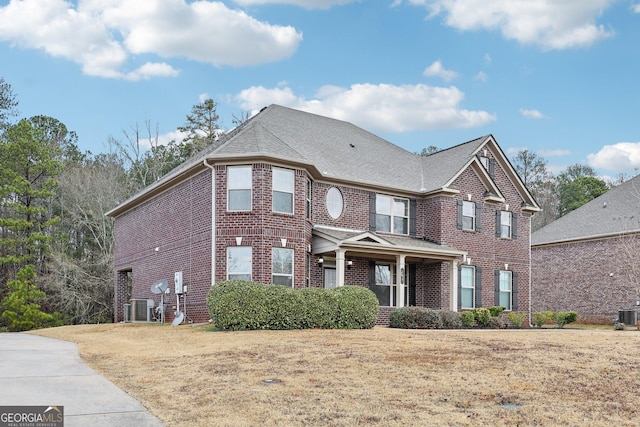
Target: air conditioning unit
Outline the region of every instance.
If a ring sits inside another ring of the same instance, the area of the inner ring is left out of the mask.
[[[150,322],[152,320],[154,301],[146,299],[132,299],[131,304],[130,321],[145,321]]]

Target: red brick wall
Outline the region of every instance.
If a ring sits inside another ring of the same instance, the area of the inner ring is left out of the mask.
[[[206,170],[124,214],[116,219],[116,275],[122,284],[123,271],[131,270],[133,279],[132,298],[159,298],[150,293],[149,286],[157,280],[167,279],[173,289],[174,271],[183,271],[185,284],[189,285],[189,304],[187,313],[195,322],[206,321],[208,317],[205,301],[211,282],[211,170]],[[236,246],[236,237],[242,237],[242,246],[252,246],[254,264],[252,274],[254,281],[271,283],[272,272],[271,261],[273,247],[281,247],[281,239],[286,239],[286,247],[294,250],[294,284],[297,289],[306,285],[306,258],[311,242],[313,223],[350,229],[369,230],[369,191],[337,185],[344,198],[344,212],[337,220],[328,216],[325,204],[327,190],[332,185],[316,182],[312,184],[312,220],[306,219],[306,191],[307,175],[304,170],[295,170],[294,215],[274,213],[272,209],[272,165],[264,163],[252,164],[253,191],[251,212],[227,212],[227,167],[222,165],[215,166],[215,260],[216,266],[215,281],[226,280],[226,251],[228,246]],[[520,198],[505,174],[497,168],[496,180],[512,211],[518,213],[518,240],[495,238],[495,211],[504,205],[483,203],[482,231],[468,232],[456,229],[457,200],[471,194],[473,201],[482,201],[485,188],[473,171],[467,170],[460,175],[453,185],[461,190],[457,196],[439,196],[417,201],[417,236],[444,243],[453,248],[468,251],[473,264],[483,268],[483,306],[493,306],[493,269],[503,269],[506,262],[510,270],[519,271],[520,311],[528,308],[529,217],[520,211]],[[443,261],[431,264],[417,264],[416,304],[434,308],[449,308],[451,264]],[[369,258],[352,258],[354,266],[346,271],[345,284],[369,287]],[[311,262],[310,286],[323,287],[322,271],[314,255]],[[122,319],[123,284],[116,286],[116,322]],[[176,303],[172,289],[170,308]]]
[[[159,304],[160,296],[150,292],[150,285],[159,280],[168,280],[172,293],[164,298],[169,302],[166,319],[170,321],[173,317],[172,307],[176,305],[176,298],[174,292],[174,272],[183,271],[183,283],[187,285],[189,290],[187,311],[187,316],[201,320],[209,317],[204,301],[210,286],[211,240],[211,175],[208,170],[193,177],[116,218],[115,225],[115,267],[116,271],[115,322],[123,320],[122,305],[124,298],[123,280],[118,280],[119,272],[130,270],[132,275],[132,298],[153,298]]]
[[[532,248],[532,263],[533,311],[559,311],[576,310],[581,321],[610,322],[618,316],[618,311],[622,309],[627,310],[636,308],[636,277],[630,273],[634,270],[629,263],[638,263],[630,257],[624,246],[629,243],[638,246],[640,242],[640,237],[633,238],[612,238],[594,241],[570,243],[550,246]]]

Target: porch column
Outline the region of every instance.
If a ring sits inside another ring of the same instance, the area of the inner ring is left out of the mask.
[[[458,285],[457,287],[458,281],[458,260],[454,260],[451,262],[452,268],[451,272],[450,295],[450,305],[449,309],[452,311],[458,311]]]
[[[405,255],[398,255],[396,258],[396,288],[397,292],[396,299],[396,307],[404,307],[405,303],[404,299],[405,279]]]
[[[345,249],[336,249],[336,287],[340,287],[345,285]]]

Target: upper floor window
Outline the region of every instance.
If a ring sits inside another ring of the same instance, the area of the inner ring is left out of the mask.
[[[408,234],[409,216],[409,199],[398,198],[379,194],[376,197],[376,231],[389,232],[399,234]]]
[[[472,231],[476,229],[476,206],[475,202],[467,201],[463,201],[462,206],[462,228],[465,230],[470,230]]]
[[[293,213],[294,187],[294,171],[286,169],[273,168],[272,173],[272,185],[273,189],[272,200],[273,212],[289,213]]]
[[[294,252],[293,249],[283,248],[273,248],[272,255],[272,283],[278,285],[293,287],[293,256]]]
[[[457,228],[462,230],[471,231],[481,231],[482,219],[482,204],[470,201],[458,200],[457,205]]]
[[[327,191],[326,200],[326,205],[328,213],[331,218],[335,219],[339,218],[343,211],[343,199],[342,194],[336,187],[332,187]]]
[[[227,249],[227,280],[243,280],[252,281],[252,248],[249,246],[229,246]]]
[[[227,168],[227,185],[228,189],[227,208],[230,211],[246,211],[251,210],[252,188],[252,170],[251,166],[231,166]]]
[[[499,211],[499,236],[502,238],[512,238],[512,213],[508,211]]]

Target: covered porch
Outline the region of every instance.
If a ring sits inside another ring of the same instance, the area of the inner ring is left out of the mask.
[[[350,230],[316,226],[313,231],[312,254],[318,267],[314,282],[320,281],[324,287],[337,287],[347,285],[354,285],[368,287],[378,296],[381,308],[385,307],[394,308],[408,306],[418,306],[457,311],[458,266],[466,257],[466,252],[454,249],[436,243],[414,238],[392,235],[380,235],[368,231]]]

